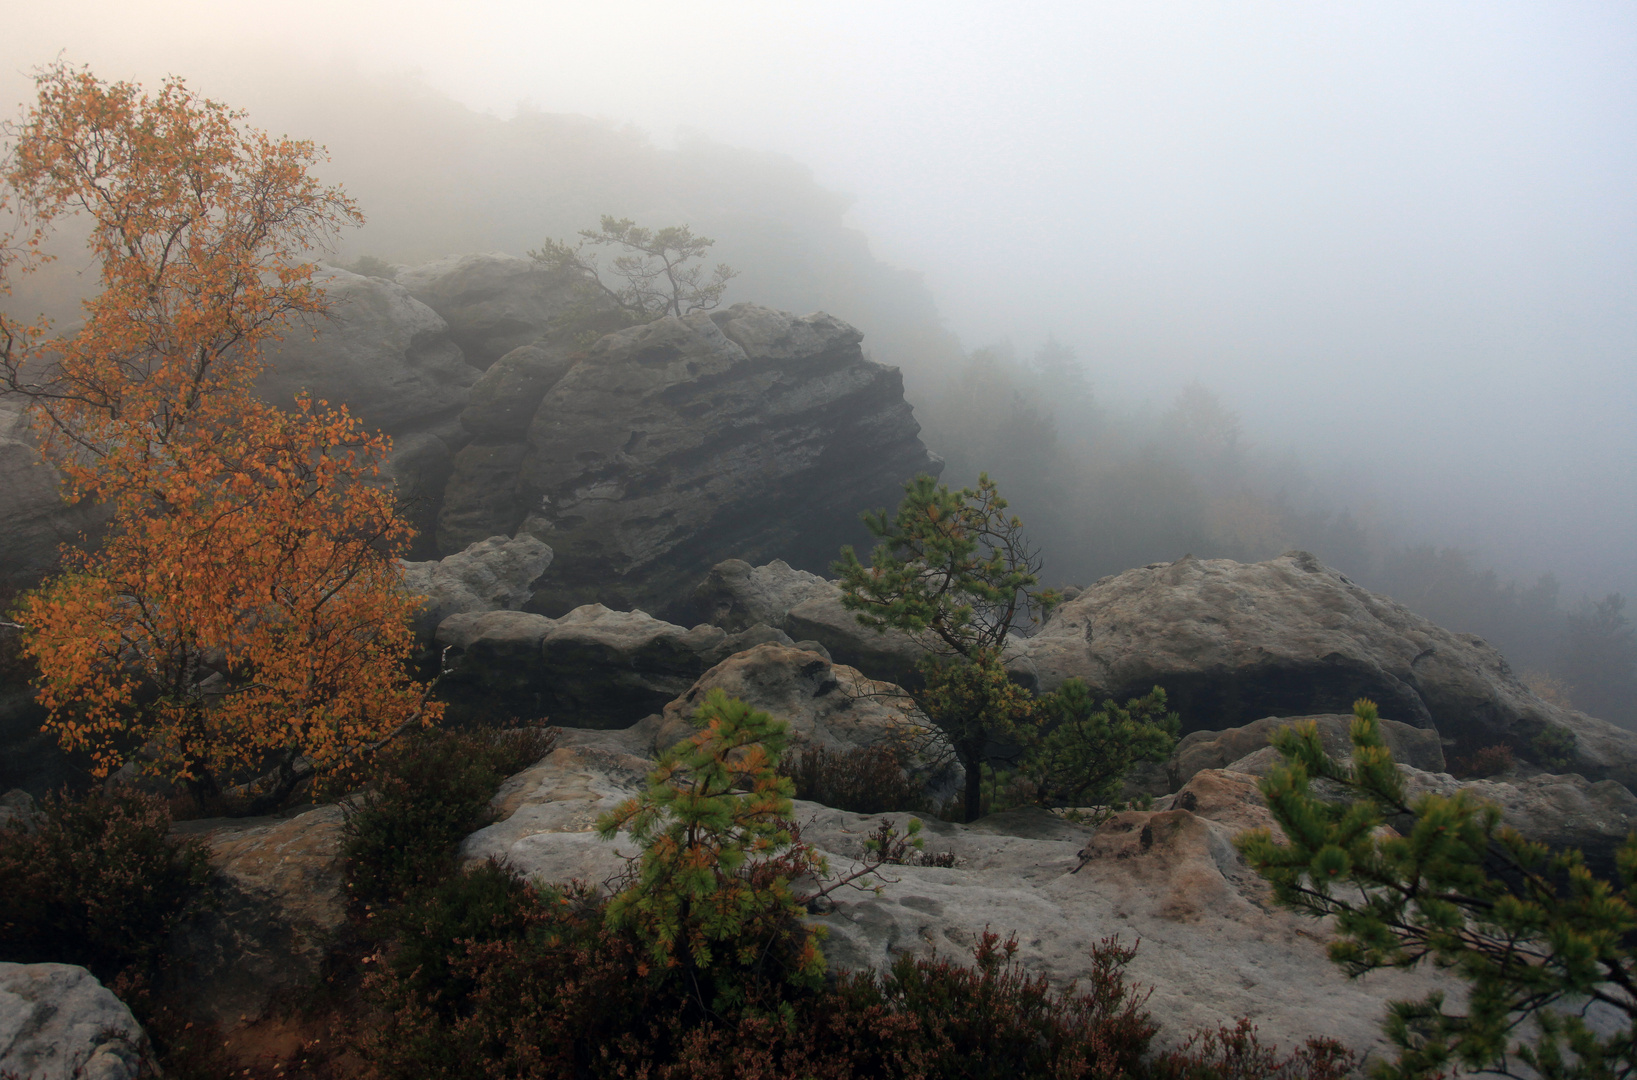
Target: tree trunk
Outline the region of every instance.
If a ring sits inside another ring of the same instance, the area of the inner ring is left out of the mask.
[[[982,760],[979,756],[962,754],[966,775],[964,820],[968,823],[976,821],[981,815]]]

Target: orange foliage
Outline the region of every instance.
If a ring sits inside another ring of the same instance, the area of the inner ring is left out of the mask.
[[[17,141],[2,173],[19,227],[0,248],[0,271],[38,266],[40,242],[64,213],[87,213],[102,290],[85,304],[86,320],[78,333],[46,341],[41,327],[0,324],[0,372],[8,389],[31,398],[45,451],[67,476],[69,498],[96,498],[112,510],[108,540],[96,552],[67,552],[64,572],[22,603],[26,649],[41,666],[40,696],[65,747],[90,750],[105,773],[134,742],[147,742],[156,770],[213,793],[218,776],[274,762],[289,780],[299,759],[334,777],[407,722],[432,720],[437,710],[403,674],[412,642],[406,623],[418,599],[405,593],[396,561],[411,534],[376,478],[389,445],[342,409],[304,399],[290,412],[252,397],[261,347],[293,319],[326,311],[306,253],[361,216],[340,189],[322,187],[306,171],[319,157],[311,143],[273,139],[240,123],[242,115],[168,80],[156,96],[59,64],[39,73],[37,103],[11,132]]]

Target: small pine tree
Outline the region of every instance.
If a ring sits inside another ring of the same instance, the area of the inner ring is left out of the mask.
[[[1168,710],[1165,691],[1156,686],[1147,696],[1129,699],[1123,707],[1111,700],[1097,704],[1082,680],[1070,679],[1055,693],[1040,700],[1039,707],[1051,729],[1026,761],[1023,771],[1041,805],[1074,806],[1108,806],[1118,801],[1126,774],[1136,761],[1164,761],[1175,747],[1180,723],[1178,714]]]
[[[1039,588],[1040,557],[1025,539],[1020,518],[1006,513],[1008,504],[985,473],[976,487],[953,491],[923,473],[905,484],[905,497],[893,517],[884,510],[863,514],[864,523],[878,542],[866,568],[848,545],[834,568],[840,579],[843,605],[867,628],[901,630],[928,651],[921,670],[925,686],[912,691],[918,705],[947,734],[966,772],[965,817],[970,822],[980,814],[983,767],[996,740],[1020,740],[1034,720],[1033,700],[1005,673],[1005,652],[1013,626],[1043,617],[1060,599],[1053,590]]]
[[[814,985],[825,969],[815,930],[801,923],[806,908],[791,886],[797,878],[824,874],[825,862],[810,848],[795,842],[789,827],[794,782],[777,774],[776,767],[787,740],[787,725],[717,689],[711,691],[691,719],[701,731],[662,754],[643,794],[627,800],[596,823],[604,840],[626,829],[642,849],[630,880],[608,903],[606,918],[612,929],[632,931],[648,947],[651,961],[661,970],[683,967],[696,978],[729,974],[732,969],[758,971],[771,960],[790,981]]]
[[[1456,1068],[1508,1070],[1515,1059],[1547,1079],[1629,1077],[1637,1060],[1637,833],[1617,853],[1618,885],[1594,877],[1576,849],[1552,852],[1500,824],[1500,810],[1461,791],[1449,796],[1427,793],[1408,803],[1405,784],[1381,736],[1374,702],[1356,702],[1351,765],[1326,756],[1312,721],[1278,731],[1272,741],[1284,759],[1259,785],[1287,840],[1281,844],[1265,829],[1241,834],[1236,843],[1249,864],[1271,883],[1280,903],[1318,917],[1333,916],[1339,935],[1329,948],[1331,958],[1353,976],[1384,967],[1410,968],[1427,959],[1468,982],[1467,1012],[1446,1011],[1443,994],[1390,1003],[1384,1030],[1399,1049],[1397,1061],[1376,1066],[1378,1080],[1409,1080],[1447,1075]],[[1626,1027],[1608,1036],[1594,1032],[1578,1010],[1593,1001],[1611,1007],[1625,1017]],[[1317,778],[1353,796],[1345,801],[1321,798],[1310,785]],[[1384,827],[1390,817],[1405,833]]]

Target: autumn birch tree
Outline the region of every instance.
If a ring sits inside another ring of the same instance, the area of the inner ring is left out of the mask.
[[[200,98],[174,78],[153,94],[58,63],[38,73],[36,103],[12,126],[0,182],[13,230],[0,246],[0,289],[44,262],[43,243],[65,215],[88,217],[90,255],[101,283],[77,332],[52,337],[47,326],[0,317],[0,380],[31,402],[43,451],[65,476],[68,499],[98,499],[112,512],[107,538],[96,550],[65,553],[64,571],[21,603],[26,650],[40,666],[39,695],[65,748],[90,750],[101,773],[118,766],[134,745],[146,745],[149,765],[210,798],[224,777],[274,767],[262,803],[282,799],[305,774],[339,777],[389,735],[436,712],[405,674],[412,607],[394,559],[411,535],[377,477],[389,444],[340,408],[302,398],[291,412],[253,397],[262,347],[297,322],[327,311],[310,255],[362,216],[340,188],[322,186],[308,171],[322,156],[310,142],[269,138],[222,104]]]

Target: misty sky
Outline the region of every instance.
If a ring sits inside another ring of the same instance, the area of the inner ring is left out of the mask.
[[[885,260],[922,271],[948,322],[970,347],[1005,338],[1027,353],[1050,333],[1077,346],[1106,398],[1162,401],[1195,377],[1218,390],[1263,447],[1291,445],[1320,468],[1359,474],[1423,515],[1426,539],[1473,544],[1509,572],[1556,570],[1573,588],[1637,590],[1637,4],[1624,3],[1034,3],[760,3],[474,2],[86,3],[69,0],[9,13],[0,52],[0,100],[9,110],[28,93],[22,72],[62,51],[108,78],[185,74],[202,91],[229,99],[244,71],[273,72],[289,56],[380,74],[411,72],[464,103],[506,116],[520,104],[631,121],[664,143],[681,131],[787,153],[812,167],[821,182],[855,197],[853,219]]]

